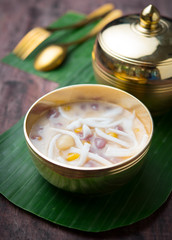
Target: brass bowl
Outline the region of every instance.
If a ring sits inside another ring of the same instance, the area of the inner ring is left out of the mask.
[[[104,27],[97,37],[94,46],[92,54],[93,67],[95,74],[98,83],[110,85],[119,88],[128,92],[135,96],[143,102],[153,114],[158,114],[163,112],[172,108],[172,41],[171,43],[172,35],[172,19],[161,17],[159,11],[154,6],[150,5],[142,11],[140,15],[131,15],[122,17],[113,21]]]
[[[130,178],[136,174],[140,168],[143,162],[143,158],[148,151],[153,132],[153,122],[150,114],[146,107],[137,99],[133,96],[121,90],[111,87],[103,85],[98,85],[90,84],[86,85],[75,85],[58,89],[47,94],[36,101],[27,112],[24,122],[24,133],[28,148],[32,156],[33,161],[39,172],[46,180],[57,187],[68,191],[88,194],[89,193],[103,193],[111,191],[128,182]],[[40,116],[40,114],[51,107],[73,102],[87,101],[88,100],[99,100],[118,104],[128,110],[131,111],[135,110],[136,115],[144,125],[149,137],[148,142],[139,153],[127,160],[109,167],[89,168],[68,166],[57,162],[45,156],[34,147],[29,138],[29,134],[32,126]]]

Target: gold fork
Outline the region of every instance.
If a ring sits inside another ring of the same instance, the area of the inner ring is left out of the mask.
[[[14,49],[13,52],[14,54],[23,60],[27,58],[38,46],[50,36],[52,32],[60,30],[68,29],[72,29],[79,28],[91,22],[104,16],[115,8],[113,4],[105,4],[92,12],[88,15],[82,20],[77,23],[70,25],[62,27],[54,28],[48,27],[44,28],[40,27],[37,27],[29,31],[20,41]]]

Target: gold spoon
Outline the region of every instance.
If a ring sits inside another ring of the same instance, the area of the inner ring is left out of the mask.
[[[87,40],[91,38],[97,34],[104,26],[113,20],[122,16],[122,11],[118,9],[111,12],[102,19],[90,32],[83,37],[79,39],[78,40],[63,44],[55,45],[51,45],[42,50],[38,56],[36,58],[34,64],[35,69],[41,71],[49,71],[54,69],[58,67],[64,60],[67,54],[67,49],[69,46],[82,43]]]
[[[36,27],[29,31],[20,41],[14,49],[13,52],[15,55],[24,60],[25,59],[43,42],[50,36],[53,32],[66,29],[75,29],[80,28],[94,21],[103,17],[114,9],[114,4],[109,3],[103,5],[92,12],[86,16],[83,20],[79,21],[76,23],[64,26],[60,26],[55,28],[49,27]]]

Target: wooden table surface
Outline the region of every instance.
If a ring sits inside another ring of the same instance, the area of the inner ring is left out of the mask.
[[[54,239],[65,240],[100,239],[120,239],[133,240],[137,239],[146,240],[165,240],[172,239],[172,197],[169,197],[165,204],[152,215],[146,219],[134,224],[130,226],[124,227],[101,233],[87,233],[63,227],[53,224],[27,212],[17,207],[2,196],[0,198],[0,240],[56,240]],[[11,51],[26,32],[36,26],[45,26],[54,21],[64,13],[69,10],[73,10],[85,13],[88,13],[108,1],[104,0],[31,0],[27,1],[19,0],[0,0],[0,59]],[[38,98],[49,91],[57,87],[57,84],[23,72],[4,64],[0,63],[0,133],[2,133],[12,126],[24,115],[31,104]],[[148,0],[111,0],[107,2],[113,2],[117,7],[123,10],[124,14],[138,13],[151,2]],[[151,3],[155,5],[163,16],[172,17],[172,4],[171,0],[152,0]]]

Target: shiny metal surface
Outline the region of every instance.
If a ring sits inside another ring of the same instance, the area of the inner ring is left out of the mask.
[[[159,28],[160,14],[157,8],[152,5],[147,6],[144,10],[143,8],[143,11],[141,12],[140,19],[140,26],[144,28],[151,30],[149,31],[154,31],[154,30]]]
[[[44,96],[34,103],[29,110],[26,115],[24,123],[24,132],[27,144],[35,165],[42,176],[49,182],[58,187],[72,192],[89,193],[102,193],[110,191],[126,183],[133,176],[138,172],[143,163],[143,157],[148,151],[153,132],[153,124],[151,116],[146,107],[137,99],[131,95],[119,89],[102,85],[94,85],[88,84],[86,85],[75,85],[55,90]],[[41,116],[39,115],[52,106],[65,104],[71,102],[77,102],[91,100],[95,100],[95,99],[118,104],[130,111],[135,110],[135,114],[143,123],[149,137],[147,145],[136,155],[127,160],[109,167],[94,168],[74,167],[59,163],[46,157],[35,148],[29,139],[29,133],[34,122]]]
[[[99,34],[95,43],[92,55],[94,71],[98,82],[115,86],[127,91],[136,96],[147,105],[150,110],[154,113],[161,112],[172,107],[172,21],[167,18],[160,17],[159,11],[154,6],[150,5],[142,11],[140,16],[138,15],[131,15],[117,19],[108,24]]]

